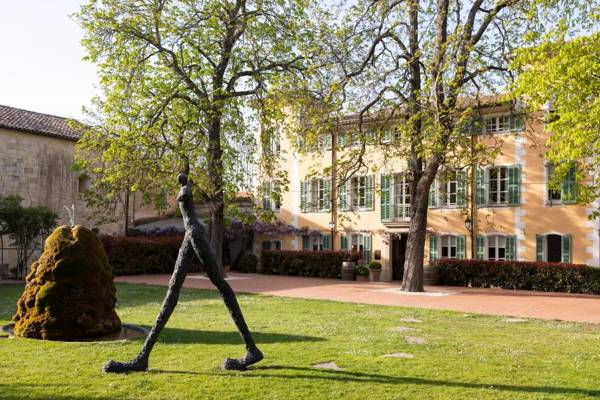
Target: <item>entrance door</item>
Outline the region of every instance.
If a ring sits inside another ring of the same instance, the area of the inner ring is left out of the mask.
[[[397,280],[402,281],[403,277],[406,248],[408,234],[404,233],[394,237],[391,243],[391,255],[393,275],[393,280]]]
[[[554,234],[551,234],[546,236],[547,244],[547,262],[562,262],[562,236]]]

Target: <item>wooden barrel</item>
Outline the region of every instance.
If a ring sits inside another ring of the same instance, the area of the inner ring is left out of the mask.
[[[428,266],[424,267],[424,277],[423,284],[426,286],[434,286],[438,284],[438,272],[436,268],[431,266]]]
[[[341,276],[342,280],[348,280],[353,281],[355,278],[355,262],[354,262],[347,261],[342,263],[342,271]]]

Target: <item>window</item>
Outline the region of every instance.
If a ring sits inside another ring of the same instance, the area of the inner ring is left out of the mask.
[[[549,234],[544,235],[536,235],[536,260],[539,261],[556,262],[571,263],[572,239],[571,235]]]
[[[90,189],[91,185],[91,179],[86,175],[80,175],[78,179],[78,191],[79,193],[83,193]]]
[[[350,250],[354,251],[361,252],[363,256],[361,262],[367,264],[371,262],[372,254],[371,256],[372,242],[372,238],[370,234],[357,233],[353,233],[348,235],[342,233],[341,240],[341,250]]]
[[[330,133],[326,133],[319,136],[317,144],[318,144],[318,148],[322,150],[330,150],[332,147],[332,137]]]
[[[263,205],[263,209],[268,210],[275,211],[279,211],[281,206],[280,196],[279,189],[279,183],[275,182],[268,181],[263,183],[263,200],[262,198]]]
[[[440,206],[457,206],[459,202],[458,200],[459,194],[459,175],[457,171],[450,171],[445,173],[443,178],[439,184]]]
[[[509,115],[499,116],[489,117],[485,119],[485,125],[487,133],[494,133],[505,132],[509,130],[510,124],[510,119]]]
[[[366,204],[366,177],[362,176],[363,177],[351,177],[351,203],[353,208],[364,208]]]
[[[485,236],[481,235],[476,235],[476,259],[499,260],[516,260],[516,236],[512,235],[489,235]]]
[[[262,251],[263,250],[281,250],[282,248],[281,241],[279,240],[263,240],[261,244]]]
[[[301,212],[318,212],[329,211],[331,202],[331,180],[319,178],[314,178],[314,179],[303,181],[301,183]]]
[[[493,236],[488,236],[487,241],[487,260],[506,260],[506,238],[503,236],[495,235]]]
[[[457,258],[457,236],[443,235],[441,238],[441,258]]]
[[[302,235],[302,247],[303,251],[323,251],[331,249],[330,242],[331,236],[328,234],[319,234],[317,235]]]
[[[411,206],[410,185],[406,178],[405,174],[400,173],[398,174],[394,174],[393,178],[392,197],[392,220],[406,220],[410,219],[411,213]]]
[[[488,169],[489,189],[488,191],[489,195],[488,200],[488,204],[506,204],[508,199],[508,172],[506,167],[496,167]]]
[[[466,255],[465,253],[466,235],[441,235],[429,234],[429,262],[436,261],[439,257],[444,258],[455,258],[464,259]]]
[[[575,167],[572,167],[568,170],[566,175],[559,188],[551,187],[550,183],[555,172],[555,166],[549,163],[546,168],[547,170],[547,201],[551,204],[572,204],[576,203],[576,171]]]

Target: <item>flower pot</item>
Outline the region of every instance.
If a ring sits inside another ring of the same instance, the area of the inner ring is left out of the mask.
[[[367,282],[369,281],[369,277],[368,276],[358,275],[356,277],[356,281]]]
[[[371,282],[379,282],[380,280],[381,270],[379,269],[370,269],[369,272],[370,270],[369,278]]]
[[[438,271],[435,267],[429,266],[425,266],[424,269],[423,284],[426,286],[433,286],[438,284]]]

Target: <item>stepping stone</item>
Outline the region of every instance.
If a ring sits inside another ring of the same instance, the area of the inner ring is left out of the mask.
[[[312,365],[314,368],[319,369],[335,370],[339,371],[344,370],[338,366],[337,365],[335,362],[331,361],[332,362],[327,362],[315,364]]]
[[[415,329],[415,328],[400,326],[390,329],[395,332],[403,332],[414,331]]]
[[[525,322],[529,321],[527,319],[517,318],[506,318],[503,320],[504,322],[513,323]]]
[[[403,322],[416,323],[422,323],[423,321],[418,319],[412,318],[403,318],[399,320]]]
[[[423,338],[412,336],[406,336],[405,339],[407,343],[414,344],[425,344],[425,340]]]
[[[411,354],[405,353],[390,353],[382,356],[382,357],[387,358],[396,358],[411,359],[415,357]]]

